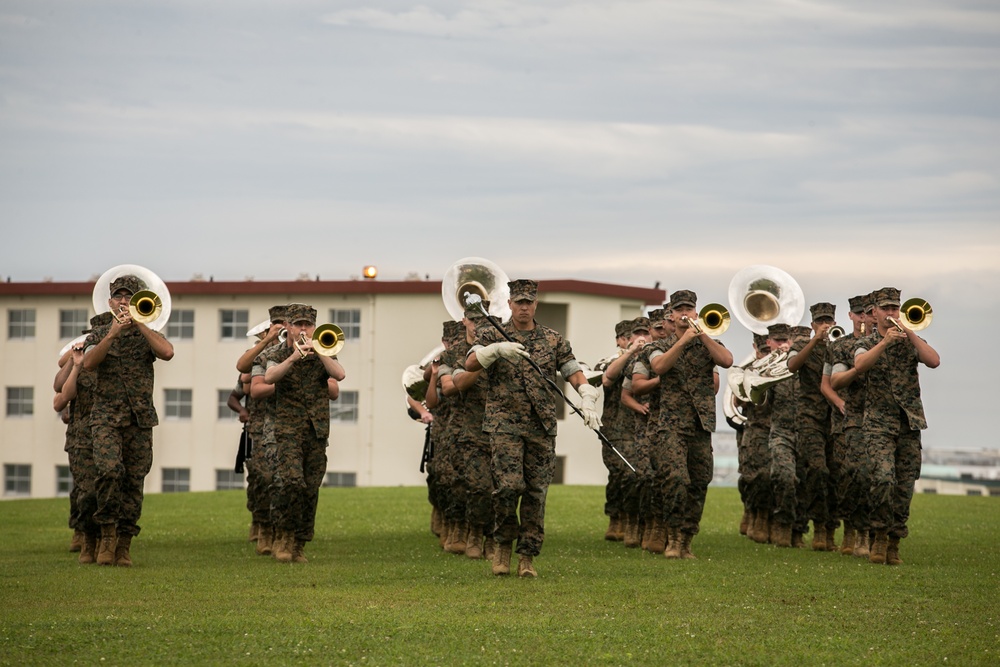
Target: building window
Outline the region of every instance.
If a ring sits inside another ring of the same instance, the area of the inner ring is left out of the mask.
[[[31,464],[4,464],[4,496],[26,497],[31,495]]]
[[[193,339],[194,335],[194,327],[195,315],[194,310],[172,310],[166,326],[166,337],[170,339]]]
[[[58,465],[56,468],[56,496],[63,497],[69,496],[73,488],[73,480],[70,467],[65,465]]]
[[[179,492],[185,492],[190,491],[190,470],[186,468],[164,468],[162,471],[162,493]]]
[[[330,401],[330,417],[331,421],[346,423],[356,423],[358,420],[358,403],[359,395],[357,391],[345,391],[341,390],[337,401]]]
[[[244,475],[241,473],[237,473],[230,469],[216,469],[216,490],[240,490],[244,489]]]
[[[329,322],[335,324],[343,330],[345,336],[345,340],[356,340],[360,338],[360,327],[361,313],[360,309],[331,309],[330,312]]]
[[[7,387],[6,404],[6,414],[8,417],[33,416],[33,387]]]
[[[217,405],[217,417],[219,420],[230,421],[238,420],[239,416],[239,412],[234,412],[228,405],[229,398],[232,393],[233,389],[219,389],[217,394],[218,398]]]
[[[220,336],[222,340],[241,340],[245,338],[248,330],[249,310],[220,310]]]
[[[356,473],[352,472],[327,472],[323,484],[324,487],[357,487]]]
[[[88,310],[84,309],[69,309],[67,310],[60,310],[60,339],[72,339],[81,335],[83,331],[89,328]]]
[[[8,335],[9,339],[31,339],[35,337],[35,330],[36,314],[34,309],[10,309],[8,312]]]
[[[192,389],[165,389],[165,415],[167,418],[182,419],[190,419],[192,414]]]

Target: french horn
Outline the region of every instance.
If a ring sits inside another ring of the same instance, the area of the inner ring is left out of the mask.
[[[134,275],[144,283],[147,288],[134,294],[129,304],[129,312],[134,321],[143,323],[152,330],[159,331],[167,324],[171,311],[171,299],[166,285],[157,274],[146,268],[138,265],[124,264],[107,269],[96,281],[92,296],[95,313],[99,314],[110,311],[109,300],[111,283],[121,276]],[[122,314],[111,313],[117,318]]]
[[[755,333],[766,334],[768,325],[779,323],[797,325],[801,320],[805,311],[805,299],[801,288],[791,276],[781,269],[767,265],[752,265],[738,271],[731,281],[728,293],[730,305],[733,314],[742,325]]]
[[[468,295],[477,295],[482,301],[489,302],[489,314],[503,322],[511,318],[511,310],[508,303],[510,296],[508,284],[509,279],[502,269],[491,261],[477,257],[467,257],[457,261],[447,270],[442,281],[442,297],[446,310],[455,321],[463,320]]]

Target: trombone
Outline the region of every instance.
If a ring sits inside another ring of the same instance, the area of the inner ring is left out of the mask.
[[[911,298],[904,302],[900,308],[900,316],[902,321],[905,322],[907,328],[913,331],[919,331],[928,327],[933,319],[933,311],[931,305],[926,300],[919,298]],[[906,333],[902,323],[891,317],[886,318],[897,330]]]
[[[717,303],[711,303],[706,305],[699,311],[698,318],[694,320],[686,317],[681,318],[699,334],[705,333],[712,337],[719,336],[727,330],[730,324],[731,319],[730,314],[727,308],[721,304]]]
[[[332,357],[337,355],[344,345],[346,338],[342,329],[335,324],[329,323],[320,326],[315,329],[311,339],[313,351],[320,355]],[[308,354],[308,349],[303,346],[307,341],[305,332],[300,332],[298,340],[294,340],[293,343],[301,358],[305,358]],[[279,336],[279,340],[287,340],[287,329],[283,329]]]
[[[119,324],[125,324],[124,316],[126,312],[130,315],[131,321],[146,324],[156,320],[161,314],[163,307],[162,301],[156,293],[148,290],[140,290],[131,297],[127,306],[122,303],[117,312],[111,311],[112,315]]]

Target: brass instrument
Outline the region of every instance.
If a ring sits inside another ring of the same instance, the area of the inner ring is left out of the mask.
[[[699,334],[705,333],[713,337],[718,336],[725,332],[728,328],[731,320],[729,310],[723,305],[716,303],[711,303],[705,305],[699,312],[697,320],[692,320],[686,317],[681,318]]]
[[[159,331],[165,327],[171,315],[171,300],[168,288],[159,276],[147,268],[138,265],[124,264],[107,269],[96,281],[92,295],[92,299],[95,313],[99,314],[111,311],[112,316],[120,323],[125,321],[125,314],[129,312],[133,321],[143,323],[151,330]],[[135,275],[145,284],[146,289],[135,293],[127,305],[122,304],[117,312],[111,310],[108,304],[110,284],[123,275]]]
[[[287,339],[288,333],[288,329],[284,327],[280,329],[278,336],[278,343],[284,345]]]
[[[295,348],[303,359],[308,355],[308,349],[303,347],[307,340],[305,332],[300,332],[299,336],[297,340],[293,340],[293,344]]]
[[[511,316],[509,301],[509,279],[502,269],[489,260],[477,257],[467,257],[457,261],[447,270],[442,281],[442,296],[445,307],[451,317],[457,322],[463,319],[468,297],[472,295],[478,296],[481,301],[489,302],[488,314],[502,321],[507,321]]]
[[[345,335],[342,329],[338,326],[332,323],[328,323],[320,326],[315,329],[312,337],[314,351],[323,356],[336,356],[344,346],[345,342]]]
[[[766,334],[769,324],[784,323],[794,326],[800,322],[805,311],[805,299],[801,288],[791,276],[782,270],[769,265],[752,265],[738,271],[731,281],[728,292],[730,307],[736,319],[748,329],[759,334]]]
[[[905,321],[908,328],[914,331],[919,331],[928,327],[933,319],[933,311],[931,306],[926,300],[919,298],[911,298],[904,302],[900,308],[900,312],[901,318]]]
[[[838,325],[835,325],[828,330],[826,336],[828,342],[834,342],[846,335],[846,330],[842,327]]]
[[[897,330],[902,333],[906,333],[906,329],[902,326],[900,322],[894,318],[890,317],[886,317],[886,320]]]

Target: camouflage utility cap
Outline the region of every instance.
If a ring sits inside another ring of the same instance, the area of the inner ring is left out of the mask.
[[[124,289],[128,291],[133,295],[138,292],[147,289],[146,285],[141,279],[136,276],[131,274],[127,274],[119,277],[112,281],[110,285],[110,295],[113,295],[120,290]]]
[[[537,281],[525,279],[519,279],[508,282],[508,286],[510,291],[510,299],[515,302],[524,300],[533,301],[537,301],[537,289],[538,285]]]
[[[623,320],[616,324],[615,329],[615,333],[616,337],[627,337],[631,329],[632,320]]]
[[[864,296],[863,305],[865,313],[870,312],[874,308],[875,304],[875,296],[876,292],[872,292]]]
[[[286,308],[286,321],[290,323],[307,322],[311,324],[316,324],[317,313],[316,309],[306,304],[294,303],[296,304],[289,304]]]
[[[768,337],[777,340],[788,339],[791,335],[791,328],[788,324],[780,323],[770,325],[767,327],[768,333]]]
[[[672,310],[676,309],[682,306],[688,306],[695,308],[697,304],[697,297],[696,293],[690,290],[680,290],[673,293],[670,298],[669,307]]]
[[[665,318],[665,312],[663,308],[657,308],[652,310],[648,313],[648,317],[650,321],[650,326],[655,326],[659,323],[662,323]]]
[[[810,311],[813,321],[817,321],[822,317],[826,317],[835,318],[835,313],[836,307],[834,304],[826,302],[821,302],[810,306]]]
[[[850,298],[849,303],[850,311],[855,314],[862,314],[864,311],[865,295],[859,295]]]
[[[754,333],[753,336],[753,343],[754,347],[758,352],[762,352],[766,353],[770,351],[767,344],[768,336],[766,335]]]
[[[882,289],[878,290],[874,293],[874,304],[879,307],[894,306],[899,307],[901,302],[900,297],[900,290],[893,287],[883,287]]]
[[[792,337],[799,339],[808,339],[811,337],[812,331],[811,327],[803,326],[795,326],[790,328]]]
[[[648,333],[650,329],[650,319],[646,317],[639,317],[632,320],[631,325],[631,333],[633,334],[639,331],[643,331]]]
[[[268,312],[269,314],[269,319],[271,323],[278,323],[286,321],[287,317],[287,306],[283,305],[276,305],[269,308]]]

